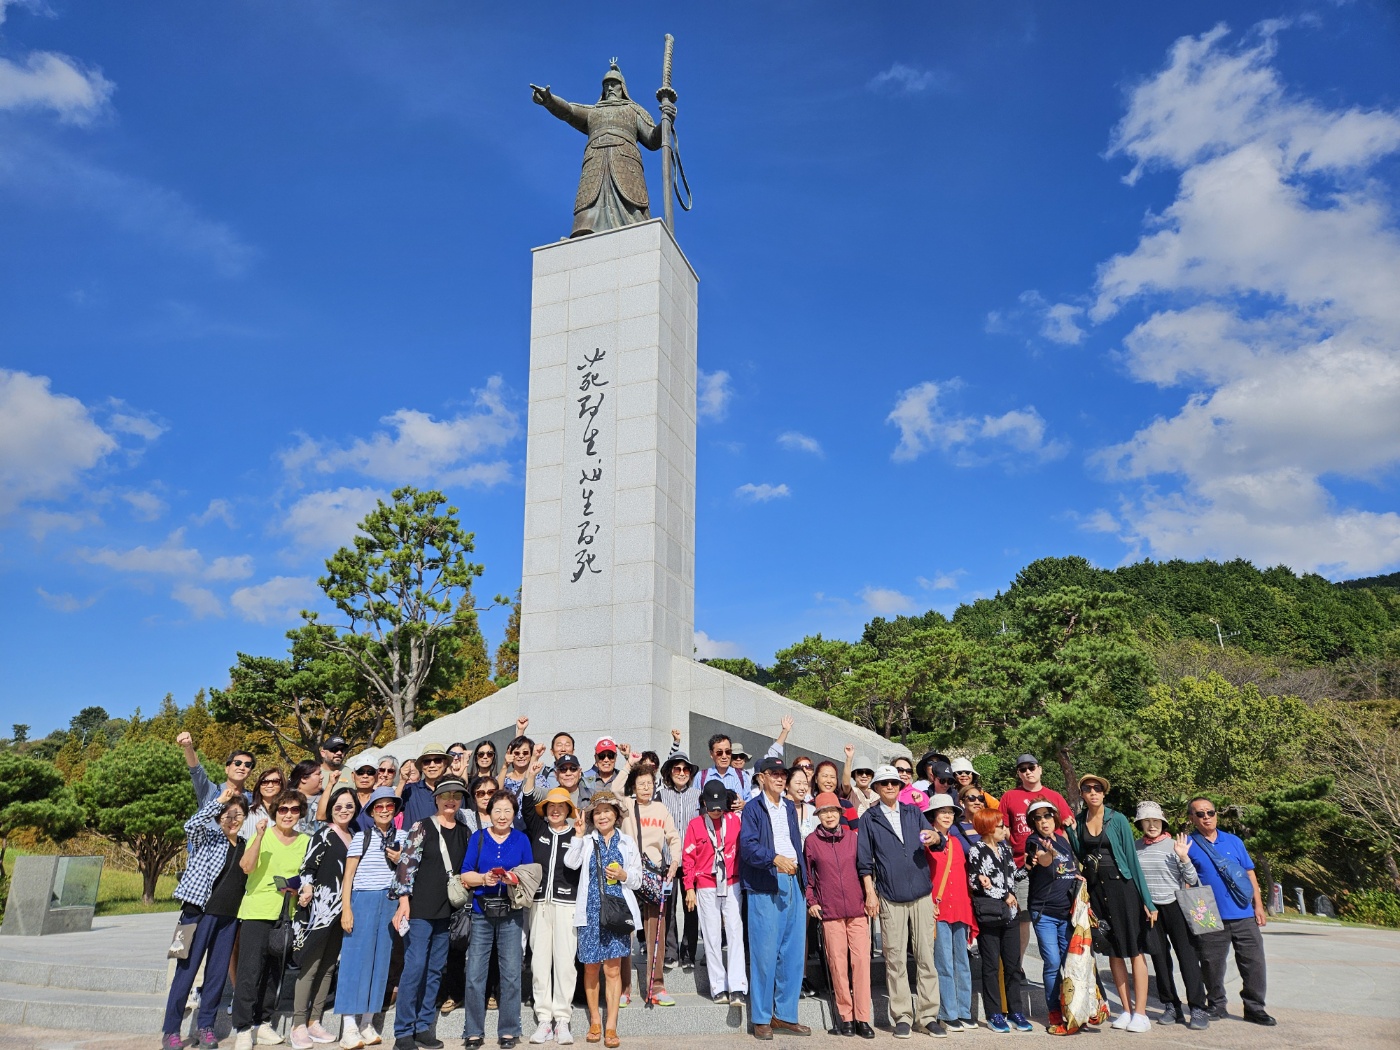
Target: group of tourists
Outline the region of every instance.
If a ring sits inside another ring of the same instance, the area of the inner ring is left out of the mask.
[[[753,768],[743,746],[722,733],[710,737],[704,767],[690,760],[677,729],[666,757],[600,738],[586,769],[569,732],[536,743],[523,716],[502,756],[491,742],[428,745],[401,761],[388,754],[344,769],[348,745],[339,736],[324,740],[319,759],[258,772],[248,751],[230,754],[221,786],[206,775],[188,733],[180,735],[199,805],[186,827],[189,858],[174,895],[183,903],[163,1038],[167,1050],[182,1048],[185,1006],[202,973],[192,1042],[210,1049],[225,983],[231,977],[234,1050],[284,1042],[273,1021],[289,981],[293,990],[288,1042],[296,1050],[337,1042],[345,1050],[383,1043],[375,1021],[394,1003],[394,1050],[439,1050],[438,1017],[461,1008],[466,1050],[484,1045],[487,1010],[496,1009],[497,1043],[508,1050],[522,1039],[522,1000],[532,1002],[536,1027],[528,1042],[571,1044],[575,993],[581,976],[589,1024],[585,1041],[618,1047],[620,1011],[634,1005],[674,1006],[665,975],[703,960],[713,1001],[748,1009],[755,1038],[810,1034],[797,1009],[817,980],[831,992],[835,1034],[874,1039],[870,959],[878,937],[894,1038],[973,1031],[973,967],[980,978],[984,1023],[992,1032],[1032,1031],[1022,959],[1033,933],[1043,963],[1048,1032],[1065,1036],[1109,1021],[1093,957],[1107,955],[1120,1009],[1111,1029],[1149,1032],[1147,956],[1152,959],[1162,1023],[1204,1029],[1226,1014],[1225,965],[1232,947],[1242,982],[1243,1019],[1266,1026],[1263,902],[1251,858],[1240,839],[1219,829],[1216,804],[1193,798],[1178,829],[1154,801],[1141,801],[1132,819],[1104,804],[1111,783],[1095,773],[1079,777],[1080,811],[1041,782],[1041,765],[1028,753],[1013,763],[1017,786],[996,798],[968,760],[933,754],[876,765],[846,746],[843,762],[784,757],[791,718]],[[328,1005],[342,1021],[338,1035],[320,1024]]]

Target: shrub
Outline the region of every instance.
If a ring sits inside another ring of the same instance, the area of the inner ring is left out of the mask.
[[[1341,894],[1338,911],[1340,917],[1345,920],[1400,929],[1400,894],[1382,889],[1367,889],[1353,892],[1345,891]]]

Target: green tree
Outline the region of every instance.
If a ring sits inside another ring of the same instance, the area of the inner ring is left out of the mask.
[[[1206,786],[1234,803],[1253,803],[1262,793],[1296,782],[1312,768],[1306,756],[1306,744],[1319,729],[1319,718],[1296,697],[1265,695],[1252,682],[1238,687],[1214,672],[1202,678],[1186,677],[1174,683],[1151,687],[1152,702],[1140,712],[1139,722],[1161,760],[1151,785],[1158,802],[1178,813],[1196,791]]]
[[[84,708],[70,720],[70,732],[79,736],[80,744],[85,745],[95,732],[105,727],[109,719],[109,715],[105,709],[99,706],[89,706]]]
[[[474,549],[473,535],[464,531],[457,520],[457,508],[448,506],[441,492],[404,487],[393,491],[391,505],[381,500],[360,524],[353,548],[341,548],[326,562],[328,572],[318,582],[341,616],[323,643],[352,662],[392,721],[397,738],[414,731],[418,700],[444,652],[450,654],[459,603],[465,597],[469,604],[471,584],[484,570],[465,558]],[[317,613],[302,613],[309,623],[318,624]],[[498,596],[494,603],[508,604]]]
[[[1400,701],[1356,703],[1330,702],[1319,708],[1320,732],[1312,739],[1311,758],[1319,768],[1329,769],[1336,777],[1333,794],[1341,809],[1376,847],[1395,892],[1400,892]]]
[[[4,882],[4,860],[9,837],[15,831],[27,828],[39,831],[55,841],[62,841],[82,829],[83,817],[71,790],[65,787],[62,773],[51,763],[23,755],[5,753],[0,755],[0,883]]]
[[[1269,887],[1273,880],[1273,865],[1292,870],[1310,856],[1321,852],[1329,834],[1337,825],[1341,817],[1340,808],[1328,798],[1334,781],[1330,776],[1318,776],[1262,793],[1254,803],[1243,807],[1240,821],[1245,844],[1262,869],[1258,877],[1266,901]]]
[[[165,867],[184,846],[183,824],[195,810],[195,797],[182,752],[173,743],[152,739],[122,744],[90,763],[75,789],[79,803],[84,809],[88,827],[126,849],[133,857],[142,876],[142,901],[153,904],[157,879]]]
[[[770,673],[764,668],[756,664],[753,660],[746,658],[730,658],[716,657],[703,660],[699,662],[716,668],[738,677],[767,687],[772,680]]]
[[[855,668],[875,656],[874,648],[837,639],[827,640],[820,634],[805,636],[801,642],[777,652],[771,672],[774,690],[821,710],[830,710],[835,691]]]
[[[862,644],[872,657],[858,660],[833,692],[832,713],[889,737],[897,735],[906,742],[910,733],[919,730],[932,731],[934,745],[962,742],[970,734],[975,712],[966,699],[965,687],[972,660],[972,648],[957,629],[947,626],[915,628],[886,639],[883,656],[875,645]]]
[[[26,724],[12,724],[12,743],[15,745],[21,745],[27,742],[30,729],[30,725]]]
[[[284,763],[290,764],[306,754],[316,755],[321,741],[332,735],[342,735],[355,750],[374,741],[385,723],[387,710],[370,699],[357,667],[348,657],[325,644],[334,631],[324,625],[307,624],[286,634],[291,643],[286,659],[237,653],[237,662],[230,670],[230,685],[227,690],[211,689],[209,708],[217,722],[259,729],[269,734]],[[200,740],[193,727],[183,726]]]
[[[495,684],[501,689],[519,679],[521,604],[521,591],[517,589],[502,639],[495,652]]]
[[[985,714],[996,748],[1009,754],[1025,748],[1051,757],[1064,776],[1069,800],[1078,805],[1077,774],[1095,770],[1126,787],[1143,782],[1152,770],[1153,758],[1134,719],[1154,673],[1151,660],[1135,636],[1128,614],[1130,596],[1071,585],[1043,592],[1025,593],[1015,600],[1011,630],[995,636],[979,654],[968,702]]]
[[[433,673],[431,690],[425,690],[426,698],[420,700],[415,724],[421,726],[431,719],[460,710],[497,691],[498,687],[491,675],[492,668],[484,637],[480,631],[477,612],[466,602],[459,602],[455,618],[452,643],[444,646],[444,653]]]

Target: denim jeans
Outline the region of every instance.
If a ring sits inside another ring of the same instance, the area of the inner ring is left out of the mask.
[[[1043,982],[1048,1013],[1054,1014],[1061,1012],[1061,968],[1072,932],[1069,920],[1056,918],[1041,912],[1032,912],[1031,916],[1043,965]]]
[[[751,964],[750,997],[750,1017],[754,1024],[770,1024],[774,1017],[794,1023],[798,1020],[798,1007],[805,962],[806,903],[797,876],[778,873],[778,892],[772,895],[750,892],[744,895],[748,913],[747,929]]]
[[[524,923],[524,910],[512,909],[503,918],[492,919],[479,912],[473,914],[466,969],[466,998],[464,1006],[464,1038],[483,1037],[485,1033],[486,987],[493,945],[497,953],[500,979],[497,1030],[497,1036],[522,1035],[520,1018]],[[548,960],[539,960],[538,965],[548,966]]]
[[[204,960],[204,980],[201,990],[197,1026],[201,1029],[214,1027],[238,927],[238,919],[233,916],[212,916],[201,913],[187,959],[178,960],[170,985],[163,1031],[167,1035],[180,1034],[184,1007],[200,964]]]
[[[426,920],[409,918],[409,929],[405,942],[403,971],[400,978],[395,1020],[395,1037],[408,1037],[431,1029],[437,1017],[436,997],[449,946],[449,919]]]
[[[950,923],[939,920],[937,926],[934,953],[940,988],[940,1018],[945,1021],[971,1017],[971,973],[968,949],[969,925],[962,923]]]

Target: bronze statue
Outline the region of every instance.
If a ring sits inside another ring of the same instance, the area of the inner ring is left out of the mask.
[[[625,81],[615,59],[603,79],[600,99],[596,105],[573,104],[553,94],[548,86],[531,85],[533,101],[588,136],[574,209],[573,237],[609,230],[650,219],[649,198],[639,144],[654,152],[663,146],[663,133],[645,109],[628,97]],[[666,98],[661,105],[664,121],[674,121],[674,102]]]

